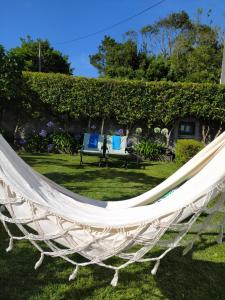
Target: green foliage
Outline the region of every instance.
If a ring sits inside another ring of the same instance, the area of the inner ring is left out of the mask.
[[[22,79],[22,72],[20,67],[14,58],[9,55],[9,54],[5,52],[4,48],[0,45],[0,110],[6,102],[15,100],[16,97],[17,99],[21,96],[22,92],[21,92],[23,80]]]
[[[42,112],[43,114],[43,105],[40,105],[39,101],[34,97],[33,93],[27,85],[22,72],[22,66],[14,56],[10,52],[5,52],[4,48],[0,44],[0,121],[4,120],[4,115],[5,111],[11,111],[17,120],[15,127],[19,126],[21,122],[25,123],[27,119],[31,119],[35,114],[38,118]],[[8,140],[14,140],[10,132],[6,133],[5,131],[5,137],[7,134]],[[5,127],[6,131],[9,130]]]
[[[55,132],[57,133],[52,133],[50,136],[52,144],[54,144],[54,149],[61,153],[70,154],[71,154],[76,151],[78,147],[78,143],[69,133],[63,132]]]
[[[204,144],[201,142],[195,140],[189,139],[184,139],[182,140],[178,140],[176,144],[175,154],[176,156],[176,162],[179,164],[183,164],[187,162],[189,160],[196,154],[201,150],[204,148]]]
[[[5,51],[3,47],[0,44],[0,125],[3,127],[2,120],[5,120],[5,115],[4,115],[6,111],[11,111],[17,116],[18,120],[21,119],[26,120],[26,112],[31,111],[29,110],[30,104],[30,100],[33,97],[27,97],[27,90],[22,73],[21,67],[15,59],[15,58]],[[5,131],[4,132],[4,136],[11,144],[13,141],[13,137],[11,133],[8,128],[4,127]]]
[[[165,145],[155,142],[151,141],[147,139],[143,139],[142,141],[135,146],[135,151],[136,151],[138,155],[142,156],[146,159],[153,160],[151,161],[159,160],[161,155],[165,154],[166,150],[166,149]]]
[[[146,71],[145,75],[145,79],[146,79],[149,81],[159,81],[161,80],[174,79],[169,75],[170,71],[170,64],[169,64],[167,59],[161,55],[157,56],[152,56],[149,61],[149,65]],[[171,78],[168,77],[170,76]]]
[[[204,120],[212,120],[224,123],[225,121],[224,113],[225,107],[225,85],[157,82],[130,81],[106,79],[93,79],[79,78],[58,74],[30,73],[24,73],[24,77],[29,88],[30,94],[29,100],[39,106],[40,110],[44,107],[52,114],[59,117],[63,114],[67,115],[71,118],[76,119],[88,118],[99,119],[103,117],[115,119],[122,126],[129,128],[140,120],[149,126],[154,125],[171,129],[179,118],[192,116]]]
[[[78,141],[69,134],[70,133],[64,132],[57,132],[47,133],[46,131],[46,136],[41,136],[40,133],[38,135],[37,133],[32,135],[26,139],[24,143],[21,144],[22,148],[28,152],[33,153],[39,153],[54,152],[59,153],[72,154],[77,151],[80,146]]]
[[[27,142],[25,146],[24,147],[27,152],[36,153],[42,153],[47,152],[48,145],[50,141],[49,138],[50,137],[43,137],[38,134],[35,134],[33,135],[27,139]]]
[[[22,65],[23,70],[37,72],[39,69],[39,60],[38,56],[39,50],[39,45],[40,43],[41,55],[41,72],[50,72],[59,73],[72,74],[72,70],[68,61],[68,57],[64,55],[59,51],[54,49],[50,44],[48,40],[44,40],[38,39],[33,41],[29,35],[27,38],[21,38],[21,47],[12,48],[9,53],[13,57]]]
[[[100,75],[112,78],[116,77],[119,78],[127,78],[129,79],[140,78],[140,72],[136,76],[136,70],[140,70],[147,64],[147,57],[145,53],[139,53],[137,43],[135,39],[131,38],[129,34],[127,34],[128,39],[123,43],[119,43],[110,37],[105,35],[104,39],[99,47],[99,51],[95,54],[90,56],[90,60],[91,64],[97,68]]]
[[[125,34],[125,38],[122,42],[118,42],[109,36],[105,37],[99,46],[98,53],[89,56],[91,64],[98,69],[100,75],[105,77],[135,79],[160,81],[164,80],[169,81],[196,82],[219,82],[222,54],[221,30],[217,27],[213,26],[210,19],[209,25],[201,23],[201,15],[203,11],[198,10],[198,20],[191,20],[188,14],[184,11],[170,14],[164,18],[145,26],[141,30],[141,38],[138,33],[132,30]],[[208,12],[206,17],[210,18],[210,13]]]

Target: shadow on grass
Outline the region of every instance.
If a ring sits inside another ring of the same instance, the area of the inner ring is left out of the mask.
[[[157,163],[153,163],[149,161],[150,162],[145,161],[138,164],[137,163],[132,161],[128,161],[127,169],[126,167],[125,169],[124,162],[124,161],[117,159],[112,160],[114,161],[109,161],[107,164],[107,166],[105,163],[101,163],[101,166],[99,166],[99,161],[85,162],[84,162],[82,166],[83,168],[92,166],[102,168],[120,168],[128,170],[132,169],[133,170],[139,170],[144,169],[147,167],[154,166],[152,165],[157,165]]]
[[[155,185],[159,184],[163,180],[166,178],[159,178],[148,175],[143,173],[140,175],[139,173],[130,171],[126,173],[123,171],[115,169],[111,169],[110,171],[106,169],[97,169],[92,170],[87,170],[81,173],[76,173],[56,172],[45,172],[43,175],[48,177],[56,182],[60,182],[62,185],[69,182],[73,183],[74,182],[82,182],[80,181],[87,182],[96,181],[96,179],[104,184],[104,180],[114,180],[118,181],[122,184],[130,183],[131,185],[134,183],[148,184]]]
[[[104,165],[104,163],[99,167],[99,161],[98,157],[89,157],[85,159],[84,158],[84,162],[82,166],[80,166],[80,158],[79,156],[69,156],[71,160],[65,159],[61,159],[59,154],[58,156],[57,154],[57,158],[56,158],[50,154],[29,154],[27,155],[23,153],[21,156],[29,165],[41,165],[45,164],[61,166],[65,166],[69,168],[78,169],[83,169],[86,167],[108,168],[120,168],[125,169],[123,168],[124,162],[124,160],[116,158],[113,158],[108,161],[108,167]],[[141,162],[138,166],[135,161],[128,161],[128,170],[131,169],[137,170],[158,164],[157,162],[151,163],[153,162],[147,161]]]
[[[146,191],[162,182],[166,178],[158,178],[142,173],[141,175],[133,171],[125,172],[118,169],[111,169],[110,171],[105,169],[86,170],[85,172],[77,172],[72,173],[60,172],[48,172],[44,173],[45,176],[59,184],[64,186],[68,188],[72,191],[79,194],[79,193],[83,194],[88,192],[105,194],[103,198],[106,200],[117,200],[129,198],[138,195],[144,191]],[[119,192],[122,189],[121,196],[118,196]],[[114,197],[114,192],[117,190],[118,192]]]
[[[171,299],[188,299],[197,300],[225,299],[224,279],[225,277],[225,263],[214,263],[209,261],[195,260],[192,259],[192,253],[182,257],[182,249],[178,249],[173,251],[163,260],[161,265],[155,278],[158,287],[166,298]]]
[[[22,157],[26,163],[32,166],[36,166],[40,165],[43,166],[43,164],[46,165],[63,166],[69,167],[71,164],[71,160],[69,164],[65,159],[55,158],[54,158],[50,156],[49,157],[45,155],[46,156],[40,157],[30,156]],[[70,167],[75,166],[76,166],[75,164]]]
[[[156,276],[151,275],[152,264],[147,263],[139,264],[135,264],[121,271],[119,275],[119,282],[116,288],[110,287],[110,282],[113,276],[113,271],[96,266],[81,268],[80,272],[77,277],[73,282],[68,282],[68,277],[72,271],[72,267],[60,259],[45,258],[42,266],[35,272],[32,271],[33,266],[39,257],[38,251],[34,251],[32,246],[24,242],[17,243],[14,249],[11,253],[5,253],[5,247],[7,247],[7,236],[0,225],[0,234],[1,238],[0,249],[0,298],[9,300],[14,299],[20,300],[37,299],[52,299],[56,300],[61,299],[69,300],[76,299],[151,299],[160,299],[179,300],[183,299],[200,300],[225,299],[224,279],[225,277],[225,264],[192,259],[192,253],[182,257],[182,249],[177,249],[170,252],[162,261]]]
[[[90,195],[90,197],[107,200],[121,200],[136,196],[146,191],[162,182],[165,178],[156,177],[148,175],[148,173],[141,170],[134,165],[133,168],[126,169],[122,168],[118,165],[118,160],[115,159],[116,165],[112,164],[112,168],[108,167],[98,167],[98,162],[96,165],[95,158],[93,162],[93,157],[88,157],[88,163],[81,167],[78,162],[79,157],[75,156],[65,156],[61,159],[59,155],[54,155],[48,154],[40,156],[37,154],[35,155],[24,155],[23,158],[29,165],[36,167],[41,167],[41,172],[46,176],[60,185],[63,185],[76,193],[84,195]],[[154,166],[159,163],[146,162],[145,166]]]
[[[80,165],[75,165],[74,160],[69,160],[51,157],[46,159],[34,156],[30,157],[26,157],[25,159],[30,165],[37,166],[43,166],[42,171],[43,174],[55,182],[68,188],[75,193],[86,195],[93,195],[93,198],[108,200],[121,200],[136,196],[159,184],[159,183],[166,178],[159,178],[148,175],[144,172],[140,172],[135,170],[129,170],[129,171],[119,168],[89,168],[81,169]],[[59,170],[52,169],[52,165],[66,167]],[[40,185],[36,184],[36,190],[42,194],[43,192]],[[23,173],[20,174],[26,181],[27,179]],[[70,169],[68,172],[68,166]]]

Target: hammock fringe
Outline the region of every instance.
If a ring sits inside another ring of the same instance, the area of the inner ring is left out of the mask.
[[[10,237],[9,241],[9,245],[6,250],[6,252],[8,252],[12,251],[13,247],[13,243],[14,245],[13,241],[14,243],[13,237]]]
[[[160,258],[155,264],[152,270],[151,269],[151,273],[153,276],[156,275],[157,272],[160,265]]]
[[[116,287],[118,283],[118,279],[119,275],[118,276],[119,270],[117,270],[119,269],[115,270],[115,273],[113,279],[111,281],[111,285],[114,287]]]
[[[79,270],[79,266],[77,264],[76,267],[69,277],[69,281],[71,281],[75,279],[77,275]]]
[[[34,267],[35,271],[36,270],[40,267],[43,262],[44,258],[44,253],[41,253],[41,255],[39,259],[36,263]]]

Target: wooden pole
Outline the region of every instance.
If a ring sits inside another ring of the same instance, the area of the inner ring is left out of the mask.
[[[38,43],[39,46],[38,49],[38,71],[41,72],[41,44],[39,41],[39,45]]]
[[[223,55],[222,62],[222,68],[221,73],[220,84],[225,84],[225,41],[224,43]]]
[[[90,129],[91,125],[91,118],[89,116],[88,125],[88,132],[90,132],[90,131],[91,127]]]

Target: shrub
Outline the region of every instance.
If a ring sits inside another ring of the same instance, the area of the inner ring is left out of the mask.
[[[49,152],[57,152],[61,153],[72,154],[77,151],[80,146],[80,142],[70,135],[69,133],[65,132],[56,132],[50,133],[43,129],[37,135],[37,133],[31,136],[26,139],[22,139],[17,143],[19,143],[19,147],[23,149],[28,152],[36,152],[40,153]]]
[[[178,140],[176,144],[175,154],[176,156],[176,162],[180,164],[184,164],[185,163],[189,160],[196,154],[201,150],[204,148],[204,144],[201,142],[195,140],[189,139],[181,139],[183,140]]]
[[[24,147],[27,152],[47,152],[48,145],[50,141],[48,136],[42,136],[39,134],[34,134],[26,140],[27,141],[23,143],[24,140],[21,140],[21,146],[25,146]]]
[[[161,155],[165,154],[166,150],[166,147],[162,144],[145,139],[144,139],[134,147],[138,155],[142,156],[146,159],[153,160],[157,160],[159,159]]]
[[[54,146],[54,149],[61,153],[65,153],[70,154],[74,153],[77,149],[78,147],[78,143],[69,133],[65,132],[58,132],[50,134],[51,142]]]

